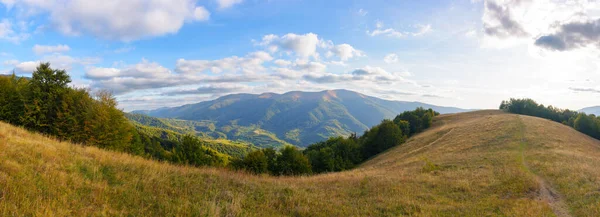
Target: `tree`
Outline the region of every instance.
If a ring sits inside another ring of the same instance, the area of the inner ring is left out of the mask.
[[[389,120],[385,120],[379,125],[374,127],[368,131],[361,137],[362,141],[363,150],[362,152],[365,159],[369,158],[397,145],[404,143],[406,138],[402,132],[399,127]]]
[[[292,146],[287,146],[281,149],[281,155],[277,157],[277,169],[276,174],[281,175],[303,175],[312,173],[311,166],[306,156],[305,156],[296,148]]]
[[[36,130],[43,133],[55,135],[58,131],[53,122],[56,120],[59,108],[61,105],[68,87],[67,85],[72,81],[65,70],[58,70],[50,68],[50,63],[41,63],[33,73],[30,82],[28,82],[28,88],[25,107],[25,113],[22,117],[22,122],[27,128]]]
[[[179,156],[178,156],[184,163],[195,166],[226,166],[228,162],[228,158],[224,155],[212,149],[203,146],[200,140],[198,140],[195,136],[189,135],[184,136],[180,145],[177,152]]]
[[[267,158],[262,150],[258,150],[248,154],[243,160],[243,166],[245,170],[256,174],[268,173],[268,163]]]
[[[0,120],[16,125],[22,125],[20,120],[23,115],[24,107],[24,103],[22,95],[22,89],[26,84],[27,80],[23,78],[18,78],[14,73],[10,76],[0,76]]]

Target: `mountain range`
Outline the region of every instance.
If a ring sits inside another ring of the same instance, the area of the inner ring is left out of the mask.
[[[192,121],[197,132],[213,137],[250,142],[259,147],[266,146],[258,143],[251,138],[254,135],[266,135],[272,140],[281,140],[273,145],[287,143],[302,147],[335,136],[344,136],[354,133],[360,134],[365,130],[379,123],[383,119],[392,119],[399,113],[420,107],[432,109],[443,114],[464,112],[470,110],[460,108],[439,106],[417,102],[396,101],[386,100],[347,90],[329,90],[318,92],[305,92],[295,91],[282,94],[271,93],[255,94],[239,94],[227,95],[214,100],[174,107],[151,110],[140,110],[131,112],[137,114],[143,114],[159,118],[166,118]]]
[[[587,107],[580,110],[579,111],[579,112],[583,112],[587,114],[593,114],[597,116],[600,116],[600,106],[594,106],[592,107]]]

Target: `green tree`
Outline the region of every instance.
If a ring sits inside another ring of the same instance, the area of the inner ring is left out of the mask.
[[[244,169],[255,174],[260,174],[269,172],[268,171],[268,161],[263,151],[258,150],[250,153],[246,156],[243,160]]]
[[[185,163],[190,165],[199,166],[226,166],[229,160],[226,156],[212,149],[203,146],[201,141],[194,136],[186,135],[182,140],[177,152],[180,159]]]
[[[21,117],[23,116],[24,108],[24,103],[22,93],[23,93],[22,89],[27,84],[27,80],[23,78],[18,78],[14,73],[10,76],[0,76],[0,120],[16,125],[21,125]]]
[[[287,146],[281,149],[281,154],[277,158],[277,169],[276,174],[281,175],[303,175],[311,173],[311,166],[306,156],[305,156],[296,148],[292,146]]]
[[[382,152],[394,146],[402,144],[406,139],[405,135],[402,132],[399,127],[389,120],[385,120],[379,125],[374,127],[368,131],[361,137],[363,149],[363,154],[365,159],[369,158]]]
[[[22,117],[22,121],[25,126],[30,129],[34,129],[40,132],[47,134],[55,135],[58,130],[54,124],[58,114],[58,111],[68,87],[67,85],[72,81],[65,70],[58,70],[50,68],[50,63],[41,63],[33,73],[31,79],[28,83],[28,90],[26,98],[25,113]]]

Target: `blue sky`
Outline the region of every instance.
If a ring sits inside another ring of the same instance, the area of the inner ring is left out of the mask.
[[[600,94],[599,31],[600,4],[586,1],[536,0],[455,1],[345,0],[316,1],[302,0],[108,0],[98,1],[76,0],[0,0],[0,73],[30,75],[38,62],[51,62],[53,67],[66,69],[73,78],[73,85],[94,90],[107,89],[114,93],[125,111],[179,105],[212,99],[226,94],[239,93],[285,92],[295,90],[313,91],[344,88],[387,99],[424,102],[441,105],[469,108],[496,108],[501,100],[513,97],[530,97],[544,103],[572,109],[595,105]]]

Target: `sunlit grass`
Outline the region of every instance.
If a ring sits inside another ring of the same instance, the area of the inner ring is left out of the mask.
[[[307,177],[281,177],[257,176],[221,169],[176,166],[94,148],[58,142],[0,122],[0,216],[86,216],[93,215],[170,216],[428,216],[554,216],[551,207],[538,196],[539,186],[535,176],[542,177],[563,196],[571,214],[575,216],[600,216],[600,143],[559,124],[544,120],[492,111],[481,111],[455,115],[444,115],[436,118],[433,128],[414,137],[409,141],[374,158],[355,170]]]

